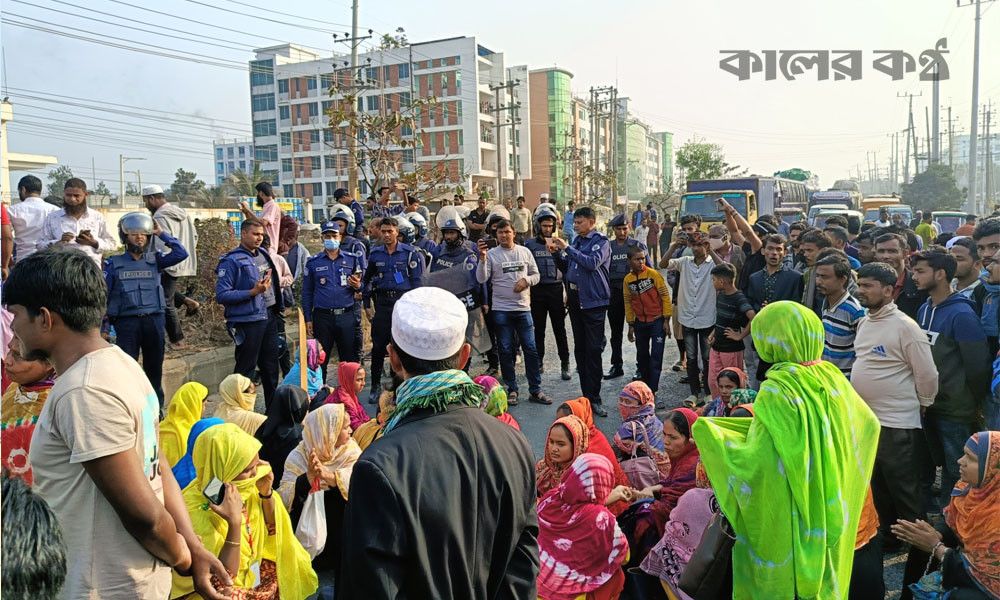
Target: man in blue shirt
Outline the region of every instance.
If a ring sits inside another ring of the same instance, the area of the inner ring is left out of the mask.
[[[567,205],[567,209],[563,218],[563,232],[570,244],[576,239],[576,234],[574,227],[575,201],[570,200]],[[553,202],[556,200],[546,197],[546,202]]]
[[[346,238],[349,234],[360,240],[363,239],[364,225],[364,209],[362,205],[351,197],[348,190],[343,188],[339,188],[334,191],[334,200],[338,203],[349,207],[353,214],[355,219],[354,226],[350,232],[343,232],[342,238]],[[346,240],[342,239],[342,243]]]
[[[574,336],[574,352],[580,380],[582,394],[590,400],[594,413],[602,417],[607,416],[607,410],[602,406],[600,393],[605,319],[610,300],[608,273],[611,254],[609,242],[605,236],[596,231],[596,215],[591,207],[582,207],[574,212],[574,226],[577,236],[570,246],[562,238],[554,238],[547,244],[551,253],[558,253],[557,260],[566,268],[567,293],[569,314]]]
[[[335,346],[339,361],[360,362],[359,350],[354,342],[361,329],[361,311],[355,300],[355,294],[361,290],[361,281],[364,270],[363,260],[355,254],[342,251],[342,239],[348,237],[336,221],[326,221],[321,228],[324,250],[307,261],[303,274],[302,303],[308,335],[315,338],[327,352],[322,365],[323,378],[325,382],[328,360]]]
[[[247,218],[241,223],[241,245],[221,256],[217,269],[216,301],[224,306],[228,330],[236,345],[234,372],[253,379],[255,368],[259,369],[266,407],[270,402],[279,379],[278,366],[279,343],[278,336],[279,314],[283,308],[279,279],[272,257],[261,246],[265,235],[263,222],[255,218]]]
[[[370,403],[377,404],[387,346],[390,340],[392,310],[396,301],[403,293],[422,285],[425,267],[424,256],[415,248],[399,241],[399,225],[395,218],[384,218],[378,221],[383,244],[373,248],[369,256],[369,262],[363,277],[363,302],[365,314],[371,324],[372,351]]]
[[[161,408],[164,400],[162,385],[162,366],[164,355],[165,300],[161,280],[162,271],[183,261],[188,257],[188,253],[178,240],[167,233],[149,215],[142,213],[128,213],[119,222],[119,237],[126,247],[126,252],[111,257],[104,262],[104,275],[108,290],[108,317],[116,329],[116,344],[137,361],[141,349],[143,369],[158,397]],[[155,234],[170,250],[166,255],[151,249],[151,240]]]

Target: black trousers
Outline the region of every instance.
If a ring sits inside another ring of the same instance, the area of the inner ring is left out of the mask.
[[[848,600],[882,600],[885,596],[885,586],[883,574],[884,569],[880,535],[876,535],[864,546],[855,551],[851,578],[850,583]]]
[[[623,369],[622,349],[625,318],[625,307],[622,287],[624,281],[610,281],[611,292],[610,303],[607,313],[607,318],[610,326],[611,364],[612,368]]]
[[[386,348],[390,341],[392,312],[396,299],[380,298],[376,297],[374,304],[374,315],[371,328],[372,347],[371,368],[369,375],[371,379],[371,393],[374,395],[379,393],[381,389],[381,381],[384,362],[387,352]]]
[[[234,373],[238,373],[252,379],[255,369],[259,369],[265,400],[265,407],[269,404],[279,381],[278,372],[278,317],[276,309],[270,308],[267,318],[259,321],[229,324],[230,333],[236,345]]]
[[[165,302],[165,327],[168,339],[171,343],[175,343],[184,339],[184,335],[181,328],[177,313],[177,308],[174,299],[178,278],[172,276],[164,272],[161,275],[161,281]]]
[[[156,314],[139,317],[116,317],[114,324],[116,331],[116,344],[126,353],[138,362],[141,349],[143,370],[156,393],[161,409],[164,403],[164,393],[162,387],[162,368],[164,357],[164,314]]]
[[[605,343],[604,331],[607,308],[603,306],[589,309],[580,308],[578,292],[570,290],[568,298],[569,315],[574,337],[574,354],[578,371],[582,395],[588,398],[592,404],[601,405],[602,356]]]
[[[535,329],[535,341],[540,363],[544,363],[545,345],[545,336],[547,325],[546,317],[551,320],[553,333],[562,367],[568,368],[569,360],[569,353],[567,335],[565,322],[566,316],[563,287],[561,283],[543,284],[533,287],[531,291],[531,311]]]
[[[347,362],[360,362],[360,355],[357,351],[356,338],[361,329],[360,324],[360,309],[354,307],[341,315],[335,315],[315,309],[312,318],[314,338],[322,345],[326,353],[326,358],[321,365],[321,369],[324,382],[326,381],[327,371],[327,365],[335,348],[337,353],[338,361]]]
[[[488,363],[490,369],[499,369],[499,339],[496,330],[496,325],[494,317],[494,312],[491,308],[484,316],[484,321],[491,343],[491,348],[486,352],[486,356]]]

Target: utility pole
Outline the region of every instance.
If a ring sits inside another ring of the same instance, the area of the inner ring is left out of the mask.
[[[949,167],[953,169],[953,132],[952,109],[951,105],[949,105],[948,110],[948,155]]]
[[[358,198],[358,166],[357,161],[351,159],[357,156],[357,131],[350,131],[348,137],[348,185],[352,198]],[[351,50],[351,82],[356,84],[358,63],[358,30],[359,0],[352,0],[352,28],[350,44]],[[355,113],[357,109],[356,104],[352,103],[351,114]],[[372,190],[373,195],[376,190]],[[295,166],[293,163],[293,171]]]
[[[124,166],[127,161],[132,160],[145,160],[145,158],[135,157],[127,157],[120,153],[120,195],[119,200],[124,207],[125,199],[125,181],[124,177],[125,173]]]
[[[518,125],[522,123],[517,111],[521,104],[516,100],[514,90],[515,86],[519,85],[520,81],[515,78],[514,85],[508,86],[508,91],[510,96],[511,116],[511,136],[513,175],[513,194],[515,198],[520,196],[519,169],[517,148],[518,142]]]
[[[939,67],[935,67],[932,89],[933,121],[933,133],[928,134],[933,141],[932,160],[934,164],[939,164],[940,160],[940,145],[939,126],[940,118],[939,111],[940,107],[939,100],[940,90]]]
[[[927,156],[927,167],[934,163],[932,160],[931,145],[936,143],[936,136],[931,138],[929,107],[925,106],[925,118],[926,144],[928,153]],[[934,158],[936,158],[935,154]]]
[[[985,149],[986,158],[985,165],[985,181],[984,204],[984,209],[988,208],[987,203],[992,202],[995,191],[994,171],[992,163],[991,132],[990,134],[992,110],[992,103],[990,100],[985,117],[986,124]]]
[[[490,91],[494,93],[495,104],[492,109],[495,121],[493,127],[496,134],[495,142],[497,147],[497,200],[502,200],[503,192],[502,167],[504,162],[501,158],[506,158],[502,143],[502,128],[510,126],[513,133],[519,120],[514,118],[513,111],[516,107],[512,104],[508,105],[502,105],[503,91],[508,91],[513,97],[513,87],[519,84],[519,80],[509,80],[502,84],[489,86]],[[501,112],[511,111],[509,122],[502,122]],[[514,170],[516,171],[516,164]]]
[[[971,110],[969,157],[969,164],[968,195],[966,210],[973,214],[981,214],[980,206],[977,200],[976,191],[978,116],[979,67],[981,8],[981,0],[974,0],[975,10],[974,26],[975,30],[974,41],[974,53]],[[960,7],[961,0],[957,0]]]
[[[913,125],[912,102],[914,94],[897,94],[897,97],[908,97],[909,106],[908,111],[908,116],[907,137],[905,154],[903,155],[905,159],[903,165],[904,169],[903,176],[903,183],[905,184],[909,183],[909,159],[911,143],[911,139],[913,136]],[[921,94],[917,94],[918,97],[922,95],[922,91]]]

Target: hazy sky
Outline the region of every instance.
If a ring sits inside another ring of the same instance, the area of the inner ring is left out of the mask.
[[[361,28],[385,32],[404,26],[411,42],[474,34],[484,46],[505,53],[507,64],[528,64],[530,68],[558,65],[574,72],[573,90],[586,98],[588,87],[617,83],[620,95],[631,98],[635,114],[658,129],[674,132],[676,148],[694,135],[722,145],[728,160],[761,175],[796,166],[816,172],[824,185],[865,167],[866,151],[878,151],[879,166],[888,165],[891,132],[906,127],[906,93],[924,93],[913,101],[918,136],[925,137],[924,107],[930,104],[931,84],[918,81],[919,68],[898,82],[872,68],[873,50],[902,49],[917,57],[942,37],[948,38],[950,79],[941,84],[941,104],[952,105],[958,133],[969,132],[974,8],[945,0],[803,2],[790,0],[674,2],[670,1],[572,2],[510,0],[496,5],[453,1],[361,2]],[[55,155],[89,182],[93,158],[99,180],[118,191],[118,153],[147,159],[128,163],[127,170],[142,169],[143,182],[169,185],[178,166],[194,171],[211,183],[213,176],[212,139],[250,136],[249,86],[245,68],[253,49],[286,41],[344,52],[326,31],[349,31],[350,1],[288,0],[279,3],[249,0],[2,0],[3,84],[14,105],[16,123],[10,129],[10,150]],[[745,83],[719,69],[720,49],[768,50],[863,50],[863,80],[818,82],[812,70],[794,81],[764,81],[761,73]],[[984,2],[980,72],[980,102],[994,101],[994,124],[1000,123],[1000,10]],[[17,22],[114,44],[135,45],[162,52],[187,51],[241,69],[199,64],[134,52],[16,26]],[[118,113],[97,112],[71,104],[91,104],[117,109]],[[138,119],[128,113],[156,114],[162,121]]]

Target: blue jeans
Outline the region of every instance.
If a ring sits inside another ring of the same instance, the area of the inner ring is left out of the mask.
[[[964,447],[969,438],[975,431],[975,424],[950,421],[933,415],[926,415],[923,420],[923,429],[926,437],[930,460],[925,463],[921,482],[925,499],[931,498],[930,490],[935,478],[935,465],[942,466],[941,484],[937,510],[932,512],[938,512],[950,502],[952,490],[960,478],[959,468],[957,462],[964,454]]]
[[[664,326],[664,320],[662,317],[648,323],[637,322],[634,328],[635,342],[637,350],[637,360],[641,379],[648,385],[653,392],[657,392],[661,373],[665,341]]]
[[[494,316],[494,320],[499,347],[500,363],[503,382],[510,391],[518,391],[515,370],[515,354],[516,350],[515,333],[523,351],[526,376],[531,394],[539,394],[541,389],[540,363],[535,343],[534,328],[530,311],[490,311]]]

